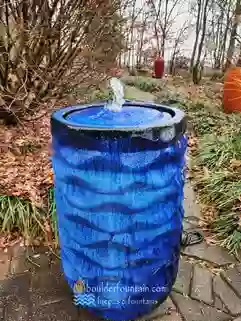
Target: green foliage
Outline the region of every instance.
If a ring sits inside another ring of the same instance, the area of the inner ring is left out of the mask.
[[[201,138],[199,148],[199,158],[197,161],[199,165],[208,167],[209,169],[222,168],[229,166],[232,159],[241,159],[241,133],[235,134],[231,132],[222,136],[217,136],[213,134],[211,135],[205,135]]]
[[[52,188],[50,188],[48,194],[48,200],[47,211],[47,215],[50,221],[51,227],[51,229],[54,235],[53,234],[55,242],[57,245],[58,243],[58,228],[57,219],[56,204],[54,194],[54,189]]]
[[[112,101],[113,97],[113,93],[111,89],[106,89],[104,90],[96,90],[91,93],[88,97],[87,99],[89,103],[100,101]],[[129,93],[125,93],[124,98],[127,100],[133,100],[133,98]]]
[[[233,130],[232,125],[226,130],[226,134],[219,136],[216,134],[208,135],[204,135],[201,139],[196,159],[196,163],[203,168],[206,168],[207,172],[201,179],[197,180],[198,188],[202,201],[206,204],[214,204],[218,212],[218,215],[211,225],[211,227],[215,233],[217,238],[222,242],[220,243],[232,252],[238,252],[241,248],[241,220],[240,216],[241,196],[241,133]]]
[[[217,216],[210,226],[220,243],[232,252],[237,252],[241,247],[241,231],[240,227],[237,223],[237,218],[240,213],[238,209],[241,205],[240,197],[241,193],[241,134],[240,130],[241,118],[241,114],[226,114],[219,108],[202,101],[194,103],[186,100],[182,105],[186,112],[193,129],[199,140],[198,149],[193,152],[195,163],[202,173],[200,178],[196,178],[196,182],[201,200],[204,204],[215,206],[217,212]]]
[[[89,103],[99,101],[107,100],[107,101],[112,99],[113,95],[113,94],[112,90],[107,88],[108,89],[102,90],[96,90],[92,92],[89,94],[87,99]]]
[[[240,219],[238,214],[234,212],[234,213],[225,214],[218,216],[212,224],[212,226],[211,226],[213,230],[216,234],[217,238],[221,240],[221,245],[237,255],[240,249],[241,239],[241,234]]]
[[[232,210],[232,207],[236,205],[239,200],[241,192],[241,185],[240,176],[235,172],[230,172],[224,169],[224,170],[215,171],[206,177],[199,181],[203,183],[202,192],[202,199],[207,203],[214,203],[220,211],[227,211]]]
[[[227,115],[223,113],[223,111],[216,107],[208,105],[202,102],[193,103],[186,102],[182,105],[189,118],[189,122],[191,123],[196,134],[201,137],[207,134],[212,134],[221,135],[225,133],[225,132],[229,133],[236,132],[240,128],[241,118],[241,114],[233,114]]]
[[[26,238],[34,237],[38,235],[42,227],[42,221],[43,213],[37,208],[33,207],[31,203],[20,198],[12,196],[0,196],[0,223],[1,231],[4,232],[10,233],[15,230],[20,231],[22,235]]]
[[[150,78],[146,77],[136,76],[138,77],[126,77],[122,79],[125,84],[131,86],[137,87],[139,89],[143,91],[152,93],[157,92],[163,89],[164,86],[163,81]]]
[[[38,208],[34,206],[28,201],[18,197],[12,196],[0,196],[0,231],[7,233],[17,232],[23,236],[26,240],[32,241],[38,237],[46,238],[46,222],[50,224],[54,239],[53,241],[57,244],[58,242],[58,231],[57,227],[56,206],[54,196],[53,188],[51,188],[48,193],[47,204],[46,208],[42,209]]]

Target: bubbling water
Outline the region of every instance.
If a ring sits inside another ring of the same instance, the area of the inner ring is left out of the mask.
[[[110,81],[110,85],[113,92],[113,98],[112,102],[108,103],[105,105],[105,109],[115,112],[120,112],[122,109],[123,104],[125,103],[124,94],[124,87],[122,82],[117,78],[113,77]]]

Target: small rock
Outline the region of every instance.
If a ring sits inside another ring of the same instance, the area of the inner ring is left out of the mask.
[[[214,291],[218,297],[219,296],[221,300],[230,312],[233,315],[237,315],[241,313],[241,301],[235,293],[223,279],[218,275],[216,275],[213,282],[214,290]]]
[[[191,263],[187,261],[184,260],[184,258],[181,258],[179,262],[179,269],[176,281],[173,288],[176,291],[187,295],[189,294],[191,278],[192,276],[192,271],[193,267]]]
[[[192,284],[191,295],[192,298],[199,300],[211,305],[213,304],[212,287],[212,274],[208,269],[202,268],[197,265],[194,268],[193,280]]]
[[[234,263],[236,262],[233,256],[230,255],[227,251],[220,247],[212,245],[207,245],[206,241],[201,243],[201,244],[194,245],[186,247],[183,251],[185,255],[191,256],[205,261],[210,262],[218,266],[222,266]]]

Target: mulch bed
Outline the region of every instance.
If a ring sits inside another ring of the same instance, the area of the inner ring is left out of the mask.
[[[0,125],[0,147],[1,151],[0,158],[0,175],[1,179],[0,184],[0,195],[19,196],[30,200],[36,205],[41,207],[46,190],[46,185],[51,184],[51,145],[50,122],[50,113],[44,114],[44,116],[37,120],[29,121],[25,121],[16,126],[12,126]]]

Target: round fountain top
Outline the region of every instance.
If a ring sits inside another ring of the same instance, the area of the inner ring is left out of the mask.
[[[120,111],[112,111],[102,107],[98,107],[86,108],[78,110],[72,112],[67,115],[66,120],[79,126],[83,128],[86,127],[90,127],[94,129],[103,128],[113,129],[128,128],[138,127],[140,126],[151,127],[153,123],[155,123],[163,118],[163,112],[153,109],[147,107],[129,106],[123,106]]]
[[[52,114],[52,119],[62,123],[69,127],[78,130],[83,130],[113,132],[140,132],[151,129],[157,129],[176,126],[181,129],[180,124],[185,123],[185,115],[181,110],[171,107],[153,103],[134,101],[126,101],[120,111],[107,109],[106,106],[106,102],[84,105],[80,105],[65,107],[58,110]]]

